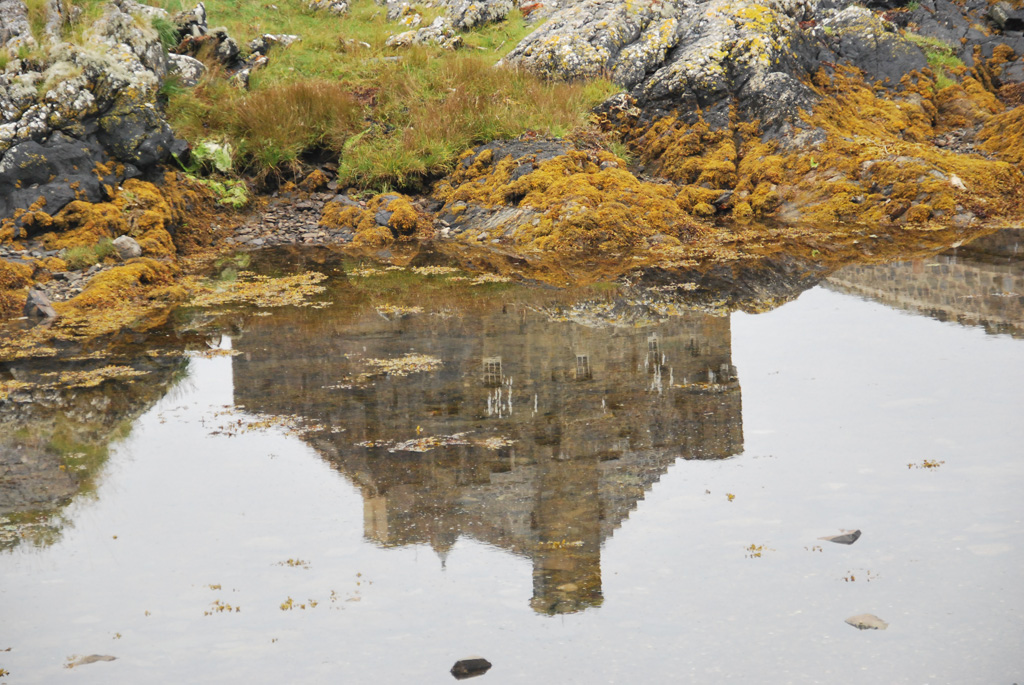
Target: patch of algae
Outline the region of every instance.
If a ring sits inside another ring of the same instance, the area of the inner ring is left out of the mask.
[[[353,245],[373,248],[386,246],[398,239],[425,239],[433,237],[434,230],[431,219],[416,208],[407,196],[388,193],[378,195],[371,199],[364,208],[353,204],[329,203],[324,209],[319,224],[330,229],[351,228],[355,231]],[[377,216],[382,212],[388,216],[387,225],[378,224]]]
[[[31,285],[34,271],[33,267],[29,265],[0,259],[0,319],[18,314],[25,301],[27,287]]]
[[[46,221],[37,220],[37,225],[45,225],[49,232],[41,236],[46,249],[59,249],[94,245],[104,238],[111,239],[127,234],[137,240],[146,257],[166,257],[174,255],[180,247],[193,247],[208,244],[209,240],[196,235],[197,230],[189,228],[201,225],[201,209],[212,202],[208,192],[198,184],[189,182],[178,174],[169,171],[160,187],[137,179],[126,180],[115,192],[110,202],[91,203],[75,199]]]
[[[203,281],[196,277],[186,278],[184,284],[193,293],[190,306],[207,307],[233,303],[248,303],[259,307],[308,306],[318,306],[322,303],[308,301],[309,297],[322,293],[327,289],[318,284],[327,278],[324,274],[313,271],[275,278],[249,272],[239,272],[237,280],[226,282]]]
[[[735,194],[718,205],[743,222],[758,217],[782,219],[788,222],[890,224],[917,226],[946,223],[968,211],[979,217],[1020,217],[1024,203],[1024,177],[1019,166],[1024,150],[1021,133],[1021,113],[1006,112],[1003,104],[977,79],[962,73],[961,82],[935,92],[934,74],[928,70],[905,76],[895,97],[882,95],[853,72],[839,68],[834,75],[819,73],[812,84],[821,99],[812,113],[805,113],[803,123],[809,142],[787,150],[774,140],[762,140],[756,123],[733,123],[727,128],[712,131],[701,119],[691,125],[669,117],[627,132],[641,161],[684,187],[680,194],[689,198],[684,209],[695,214],[707,214],[711,200],[730,190]],[[942,149],[932,142],[939,134],[984,123],[981,148],[990,151],[997,159]]]
[[[651,246],[648,240],[657,236],[660,245],[676,245],[701,233],[702,226],[686,214],[687,200],[675,186],[641,181],[625,169],[626,162],[609,152],[573,150],[545,161],[524,175],[514,174],[524,161],[507,156],[495,162],[490,149],[485,149],[467,167],[462,166],[449,178],[435,186],[434,196],[450,204],[468,203],[489,208],[512,205],[528,213],[528,221],[512,221],[506,232],[519,247],[544,251],[571,252],[631,253]]]

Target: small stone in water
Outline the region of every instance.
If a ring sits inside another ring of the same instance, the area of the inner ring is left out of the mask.
[[[490,669],[492,664],[484,658],[478,657],[471,657],[471,658],[460,660],[451,668],[451,674],[457,679],[465,679],[482,675]]]
[[[872,629],[884,630],[888,627],[888,623],[878,617],[871,614],[862,614],[845,619],[846,623],[861,630]]]
[[[859,529],[855,530],[846,530],[844,529],[842,533],[838,535],[822,537],[819,539],[836,543],[848,545],[852,544],[858,540],[862,533]]]

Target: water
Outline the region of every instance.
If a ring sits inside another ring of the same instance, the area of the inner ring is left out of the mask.
[[[663,304],[624,305],[592,297],[586,308],[562,295],[489,284],[471,295],[405,282],[404,306],[422,306],[420,313],[378,311],[400,280],[378,289],[371,278],[331,281],[327,309],[236,310],[213,320],[195,316],[144,343],[164,350],[206,339],[234,356],[158,356],[146,381],[74,391],[74,411],[37,409],[31,424],[38,435],[72,434],[76,445],[118,435],[70,503],[29,524],[0,557],[0,651],[8,682],[378,682],[452,682],[448,671],[457,659],[480,654],[495,664],[480,682],[1012,683],[1024,678],[1022,548],[1024,283],[1013,242],[905,264],[850,269],[763,315],[685,312],[654,322]],[[54,444],[21,433],[14,441],[35,455],[34,486],[0,491],[39,498],[64,486],[53,472]],[[843,620],[866,612],[890,623],[886,631],[856,630]],[[406,375],[378,375],[372,359],[413,361]],[[850,547],[818,539],[854,527],[864,535]],[[92,654],[118,657],[65,670],[70,658]]]

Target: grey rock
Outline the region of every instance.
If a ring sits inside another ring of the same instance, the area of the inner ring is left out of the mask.
[[[466,30],[483,24],[503,21],[514,7],[512,0],[461,0],[450,8],[449,13],[452,25],[458,30]]]
[[[314,0],[307,6],[312,10],[317,10],[326,11],[335,15],[342,15],[347,13],[349,8],[349,3],[345,0]]]
[[[50,300],[44,292],[35,288],[29,290],[24,310],[24,315],[30,318],[47,319],[55,319],[58,315]]]
[[[126,235],[122,235],[114,240],[113,243],[121,259],[126,260],[142,256],[142,249],[138,242],[133,238]]]
[[[456,31],[450,20],[447,16],[439,16],[427,27],[401,33],[389,37],[386,41],[386,46],[397,47],[407,47],[413,45],[435,44],[444,49],[456,49],[462,46],[462,38]]]
[[[187,55],[172,54],[168,56],[169,72],[177,77],[179,84],[185,87],[195,87],[207,70],[206,66],[199,60]]]
[[[862,534],[858,528],[857,530],[844,530],[840,535],[828,536],[819,538],[818,539],[846,545],[852,544],[858,540]]]
[[[206,34],[208,28],[206,8],[204,2],[199,2],[195,7],[190,10],[184,11],[174,16],[172,20],[178,29],[180,35],[197,37]]]
[[[30,48],[35,46],[36,42],[32,35],[26,5],[22,0],[0,0],[0,49],[5,48],[12,53],[16,53],[22,46]]]

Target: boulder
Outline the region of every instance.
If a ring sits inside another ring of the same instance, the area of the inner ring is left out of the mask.
[[[126,235],[121,235],[112,242],[119,256],[122,260],[126,260],[142,256],[142,249],[138,242],[133,238]]]
[[[108,165],[109,157],[98,144],[72,138],[58,131],[42,142],[29,140],[12,147],[0,160],[0,217],[13,215],[16,209],[25,209],[34,204],[51,215],[56,214],[63,206],[76,199],[98,202],[105,198],[104,185],[116,186],[122,179],[112,173]]]
[[[479,25],[501,21],[505,19],[514,6],[513,0],[460,0],[449,9],[449,16],[454,27],[460,30],[467,30]]]
[[[58,315],[52,304],[46,294],[40,290],[33,288],[29,290],[24,310],[24,315],[30,318],[45,319],[55,319]]]
[[[199,60],[187,55],[171,54],[168,57],[168,62],[169,72],[177,78],[180,85],[186,87],[193,87],[198,84],[200,80],[207,70],[206,66]]]

